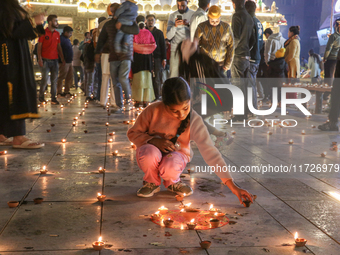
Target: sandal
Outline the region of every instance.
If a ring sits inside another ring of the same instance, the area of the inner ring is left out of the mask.
[[[26,141],[19,145],[13,145],[12,147],[16,149],[36,149],[44,147],[46,145],[43,143],[35,142],[31,140],[26,140]]]
[[[13,138],[8,138],[4,140],[5,141],[0,142],[0,146],[9,146],[13,145]]]

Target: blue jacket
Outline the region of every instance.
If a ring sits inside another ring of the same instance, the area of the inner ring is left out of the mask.
[[[138,14],[138,6],[134,3],[127,0],[125,2],[121,4],[121,5],[116,11],[114,15],[118,18],[118,21],[125,25],[124,22],[124,21],[128,21],[135,22]]]
[[[70,39],[66,38],[63,33],[60,37],[60,45],[61,45],[64,57],[66,63],[72,63],[73,59],[73,52],[72,45]]]
[[[257,64],[259,64],[261,60],[261,56],[260,52],[263,46],[263,27],[261,23],[256,17],[257,16],[251,16],[253,17],[255,33],[255,43],[252,48],[250,52],[251,62]]]

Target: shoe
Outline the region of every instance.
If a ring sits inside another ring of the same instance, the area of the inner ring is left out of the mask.
[[[59,93],[58,92],[57,97],[65,97],[65,93]]]
[[[43,98],[39,98],[39,102],[45,102],[46,104],[46,100]]]
[[[55,105],[59,105],[59,103],[56,99],[52,99],[51,102],[51,104]]]
[[[160,187],[156,185],[153,183],[145,183],[144,186],[137,191],[137,196],[142,197],[150,197],[154,195],[156,193],[160,191]]]
[[[185,184],[180,181],[176,183],[168,186],[167,189],[172,192],[177,193],[179,195],[183,195],[185,192],[186,196],[188,196],[194,193],[191,187]]]
[[[123,112],[123,108],[117,107],[112,109],[111,108],[111,113],[122,113]]]
[[[327,122],[323,124],[318,126],[318,130],[319,129],[322,131],[339,131],[339,128],[337,123],[329,122]]]
[[[13,138],[6,138],[4,141],[0,142],[0,146],[9,146],[13,145]]]

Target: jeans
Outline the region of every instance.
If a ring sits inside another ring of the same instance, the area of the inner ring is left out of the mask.
[[[154,59],[154,72],[153,83],[153,87],[156,99],[158,99],[160,98],[162,89],[161,90],[162,82],[162,74],[163,70],[162,63],[162,59],[156,58],[158,59]]]
[[[91,69],[89,70],[85,70],[85,78],[86,82],[85,87],[85,96],[87,97],[91,97],[91,94],[94,94],[94,97],[96,97],[96,91],[97,93],[96,86],[96,85],[94,81],[95,75],[95,70]]]
[[[96,72],[95,77],[95,82],[97,85],[96,99],[99,100],[100,100],[101,91],[102,77],[102,72],[101,63],[96,63],[96,68],[95,66],[96,71],[94,72]]]
[[[250,77],[249,81],[253,90],[253,105],[255,109],[258,109],[257,100],[257,86],[256,81],[257,73],[259,69],[259,64],[250,63],[249,72]]]
[[[84,81],[84,76],[83,67],[81,66],[73,66],[74,79],[74,83],[77,90],[78,86],[78,82],[80,80],[83,85]],[[78,71],[80,74],[80,79],[78,80],[78,73],[77,75]]]
[[[129,82],[129,78],[128,78],[131,66],[131,61],[129,60],[124,60],[122,61],[114,61],[110,62],[110,72],[112,81],[114,88],[114,92],[116,104],[119,108],[122,108],[124,104],[123,101],[123,94],[122,90],[124,90],[126,100],[129,101],[131,97],[131,90]]]
[[[58,59],[51,60],[49,59],[43,59],[43,66],[41,69],[42,76],[39,94],[39,99],[44,99],[44,93],[46,89],[47,85],[48,75],[49,71],[51,74],[51,79],[50,77],[51,83],[51,98],[52,100],[56,100],[56,96],[57,82],[59,66],[58,63]]]
[[[330,122],[335,123],[339,122],[338,121],[339,114],[340,110],[340,99],[339,101],[340,95],[340,83],[339,85],[340,77],[340,60],[337,61],[337,62],[335,74],[335,78],[333,82],[333,87],[331,91],[331,107],[329,115],[329,118]],[[328,62],[327,60],[326,64]]]
[[[179,76],[179,54],[174,51],[171,51],[170,60],[170,78],[177,77]]]
[[[127,53],[129,44],[130,42],[130,34],[126,34],[120,30],[118,30],[116,34],[116,35],[114,43],[114,48],[117,54],[118,53]]]
[[[242,57],[236,56],[235,56],[232,64],[231,71],[232,82],[233,84],[241,89],[244,95],[244,98],[247,99],[247,93],[248,81],[250,77],[249,69],[250,67],[250,63],[248,59]],[[244,115],[240,115],[236,116],[236,120],[240,120],[247,119],[247,118],[249,111],[247,101],[248,100],[244,100],[244,111],[245,109]]]
[[[101,56],[101,60],[102,78],[102,82],[100,94],[100,103],[103,107],[107,104],[108,98],[108,92],[110,89],[110,104],[113,106],[117,105],[116,104],[115,100],[114,91],[111,78],[110,75],[110,69],[109,54],[105,53],[104,52]]]

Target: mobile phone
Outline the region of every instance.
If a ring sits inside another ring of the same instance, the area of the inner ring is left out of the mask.
[[[177,20],[182,20],[182,15],[177,15]]]

